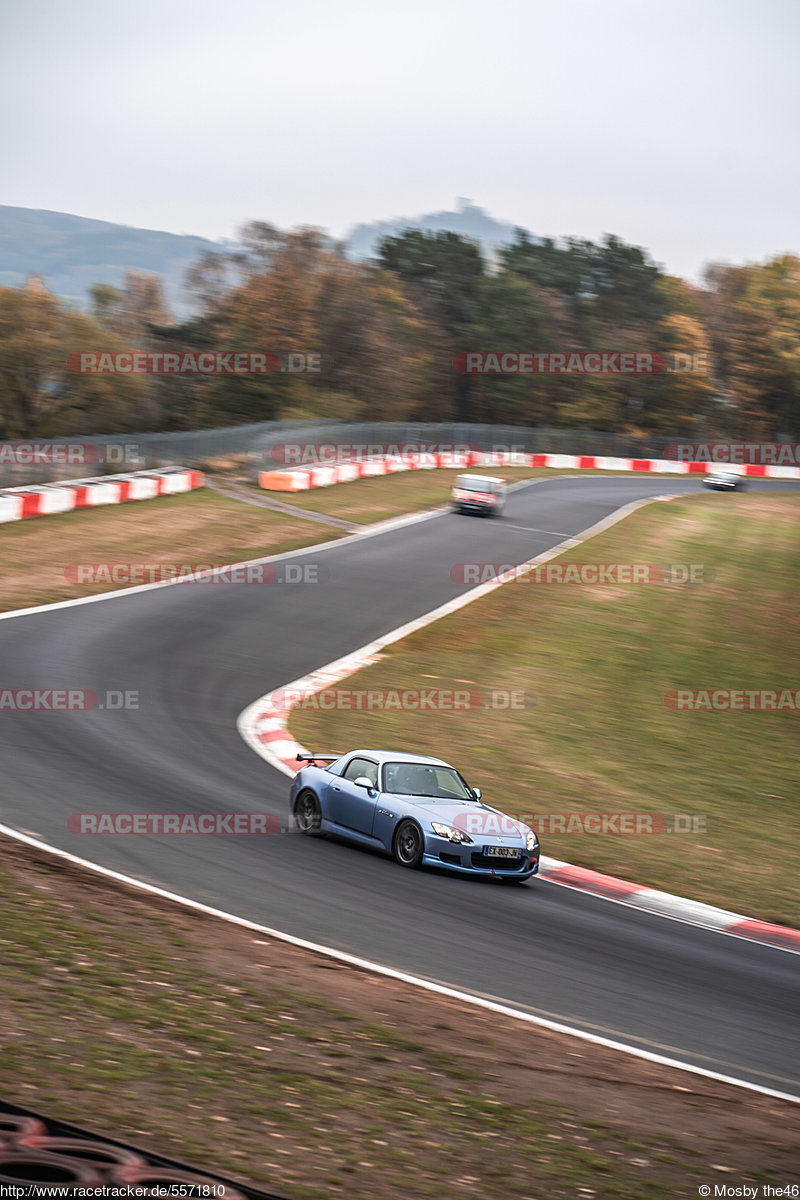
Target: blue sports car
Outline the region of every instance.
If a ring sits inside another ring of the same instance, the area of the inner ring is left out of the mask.
[[[538,872],[540,851],[537,834],[526,825],[482,803],[480,788],[471,788],[454,767],[439,759],[389,751],[357,750],[340,756],[303,754],[296,756],[303,764],[291,785],[290,802],[297,829],[309,835],[329,833],[390,853],[402,867],[415,868],[426,865],[469,874],[493,876],[512,882],[523,882]]]

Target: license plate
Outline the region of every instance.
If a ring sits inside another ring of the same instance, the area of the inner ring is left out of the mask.
[[[484,851],[485,855],[490,857],[507,858],[515,859],[519,857],[519,853],[518,849],[512,847],[494,846],[485,846]]]

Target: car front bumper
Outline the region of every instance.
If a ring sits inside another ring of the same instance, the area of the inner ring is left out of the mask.
[[[498,506],[496,502],[492,503],[484,501],[454,501],[453,503],[455,508],[459,509],[463,512],[467,511],[472,512],[492,512],[496,511]]]
[[[445,838],[427,835],[422,864],[471,875],[498,876],[521,879],[529,878],[539,871],[539,851],[533,855],[523,848],[518,858],[512,860],[499,858],[495,859],[484,854],[482,844],[470,843],[454,843]]]

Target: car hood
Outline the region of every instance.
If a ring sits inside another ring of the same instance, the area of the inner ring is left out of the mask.
[[[477,802],[443,800],[392,793],[382,794],[401,806],[408,806],[426,818],[461,828],[476,840],[492,837],[506,838],[517,836],[524,839],[531,827],[498,810]]]

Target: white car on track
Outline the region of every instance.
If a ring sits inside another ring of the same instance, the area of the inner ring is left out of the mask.
[[[454,482],[452,493],[452,504],[456,511],[463,513],[479,513],[486,515],[499,516],[502,512],[505,504],[507,489],[506,481],[499,477],[469,473],[459,475]]]

